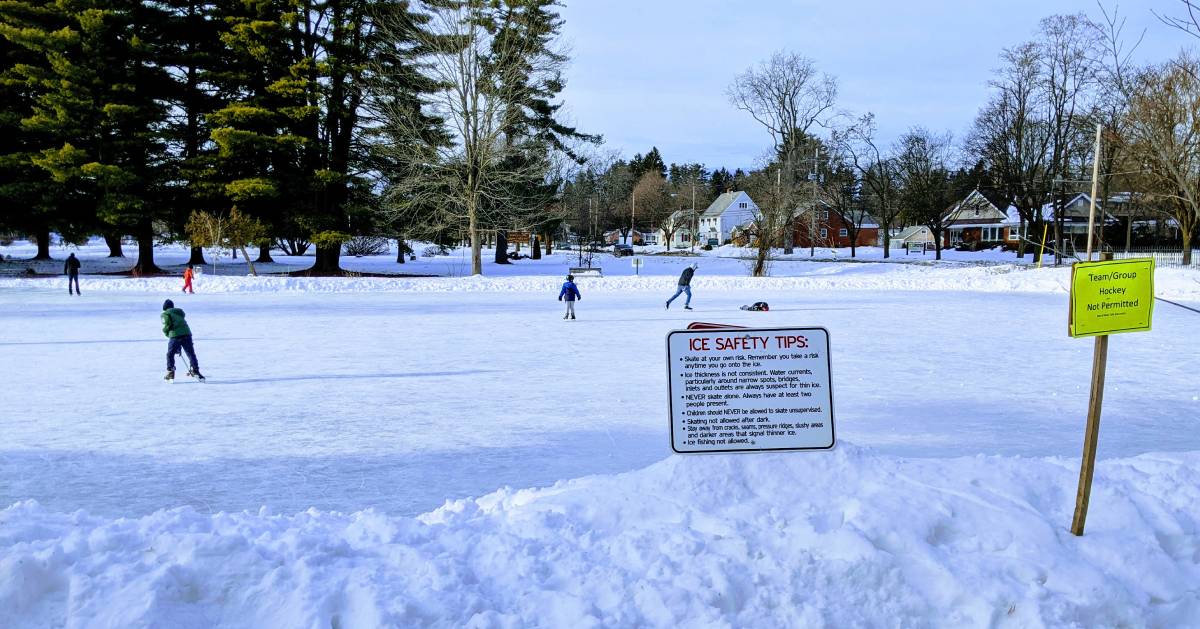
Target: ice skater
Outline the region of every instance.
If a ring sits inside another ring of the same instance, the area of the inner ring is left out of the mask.
[[[205,378],[201,373],[194,350],[192,337],[190,329],[185,319],[185,312],[181,309],[175,308],[171,299],[164,300],[161,317],[163,334],[168,337],[167,368],[165,379],[171,383],[174,379],[176,353],[186,352],[189,369],[187,374],[204,382]]]
[[[581,294],[573,280],[573,275],[567,275],[566,280],[562,286],[558,300],[561,301],[566,301],[567,307],[566,313],[563,318],[575,320],[575,316],[574,301],[583,299]]]
[[[682,293],[687,293],[684,309],[691,310],[690,303],[692,296],[690,284],[696,269],[698,268],[698,264],[694,263],[683,270],[678,281],[677,290],[673,296],[665,302],[668,310],[672,301]]]
[[[182,292],[194,294],[193,286],[192,284],[194,276],[193,266],[189,263],[183,273],[184,284],[182,290]]]
[[[68,278],[68,284],[69,294],[81,295],[79,287],[79,272],[81,264],[73,252],[71,253],[64,263],[64,273]]]

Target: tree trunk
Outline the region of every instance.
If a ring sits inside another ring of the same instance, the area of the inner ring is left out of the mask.
[[[201,266],[207,264],[207,263],[204,257],[203,248],[199,247],[190,247],[190,255],[188,264]]]
[[[1124,246],[1125,253],[1129,253],[1131,245],[1132,229],[1133,217],[1131,213],[1127,218],[1126,222],[1125,247]]]
[[[789,255],[794,254],[794,232],[789,227],[786,231],[784,237],[784,254]]]
[[[271,246],[269,242],[259,244],[259,252],[258,257],[255,263],[265,264],[274,262],[270,252]]]
[[[48,227],[43,226],[38,228],[35,234],[35,238],[37,246],[37,252],[33,260],[48,260],[52,259],[50,253],[50,231]]]
[[[1020,217],[1018,225],[1017,258],[1021,259],[1025,257],[1027,245],[1027,239],[1028,231],[1026,221]]]
[[[545,255],[552,255],[553,251],[552,242],[553,238],[553,234],[548,234],[545,240]]]
[[[507,234],[505,230],[496,230],[496,241],[494,261],[497,264],[510,264],[507,254]]]
[[[1183,250],[1182,251],[1182,265],[1186,267],[1192,265],[1192,246],[1191,246],[1193,226],[1189,224],[1184,229],[1184,225],[1181,222],[1181,234]]]
[[[756,254],[755,263],[752,272],[752,276],[757,277],[763,277],[765,273],[770,251],[770,247],[769,242],[765,239],[760,239]]]
[[[137,227],[138,258],[131,272],[135,276],[144,276],[163,272],[157,267],[154,261],[154,238],[153,225],[149,219],[141,219]]]
[[[338,276],[343,274],[340,264],[340,256],[342,247],[341,243],[334,243],[336,244],[317,247],[314,265],[306,272],[309,275],[327,275]]]
[[[533,237],[533,242],[531,258],[536,260],[537,259],[541,259],[542,255],[540,243],[540,239],[537,235]]]
[[[252,276],[258,276],[253,262],[251,261],[247,251],[243,247],[242,251],[243,257],[247,262],[250,272]]]
[[[472,275],[482,275],[482,245],[478,228],[476,214],[473,208],[469,210],[469,230],[472,264]]]
[[[398,250],[396,262],[400,264],[404,264],[406,260],[404,249],[405,244],[403,238],[396,238],[397,246],[397,250]]]
[[[109,250],[108,258],[123,258],[124,256],[122,249],[121,237],[120,234],[108,233],[102,235]]]

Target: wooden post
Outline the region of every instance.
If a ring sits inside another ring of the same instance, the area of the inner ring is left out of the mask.
[[[1108,348],[1108,335],[1099,335],[1095,340],[1089,402],[1076,504],[1070,532],[1077,536],[1083,535],[1089,503],[1098,441],[1098,434],[1102,408]],[[1112,259],[1112,252],[1103,252],[1100,259],[1106,261]]]
[[[1087,251],[1087,260],[1090,262],[1092,258],[1094,235],[1096,196],[1098,192],[1098,175],[1100,151],[1100,146],[1102,130],[1102,124],[1097,123],[1093,169],[1093,176],[1089,208],[1088,234]]]

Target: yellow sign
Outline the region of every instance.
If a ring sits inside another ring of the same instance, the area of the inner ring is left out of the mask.
[[[1094,262],[1081,262],[1073,265],[1069,318],[1069,334],[1073,337],[1095,336],[1127,332],[1150,331],[1154,298],[1153,287],[1154,261],[1150,258]]]

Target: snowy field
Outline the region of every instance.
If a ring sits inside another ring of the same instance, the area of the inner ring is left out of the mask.
[[[563,321],[555,297],[570,256],[488,267],[486,279],[454,277],[455,254],[399,266],[385,257],[344,260],[347,269],[443,275],[435,278],[248,278],[237,272],[200,275],[195,295],[178,295],[178,279],[83,276],[83,297],[69,297],[62,278],[0,278],[0,506],[0,577],[0,627],[749,626],[1200,626],[1200,398],[1198,313],[1160,302],[1152,332],[1112,337],[1097,474],[1086,536],[1070,536],[1093,343],[1066,337],[1066,269],[1029,269],[1005,260],[928,264],[861,264],[779,261],[768,278],[746,278],[744,260],[715,256],[700,257],[692,312],[662,307],[688,257],[648,256],[638,277],[627,259],[599,258],[607,277],[582,279],[578,321]],[[830,453],[671,456],[666,419],[665,334],[695,320],[766,326],[821,325],[831,330],[838,447]],[[187,311],[208,383],[162,383],[165,347],[157,315],[168,296]],[[1161,269],[1158,295],[1200,309],[1200,272]],[[85,274],[108,265],[91,246],[83,251]],[[772,304],[770,313],[748,313],[736,307],[761,299]],[[186,252],[165,248],[160,258],[178,265]],[[21,243],[0,253],[29,257]]]

